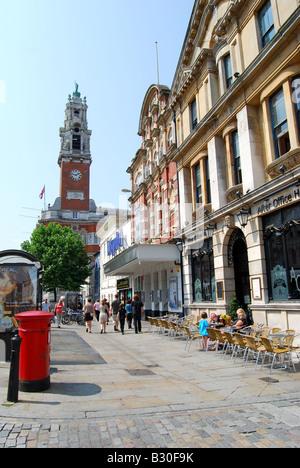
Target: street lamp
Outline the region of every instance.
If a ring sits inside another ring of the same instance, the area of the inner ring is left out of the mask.
[[[208,238],[212,238],[215,230],[216,228],[216,224],[211,224],[209,223],[206,228],[205,231],[205,233]]]
[[[246,227],[246,226],[248,223],[249,216],[251,213],[251,209],[246,209],[243,207],[242,207],[238,214],[237,212],[237,217],[239,222],[242,227]]]

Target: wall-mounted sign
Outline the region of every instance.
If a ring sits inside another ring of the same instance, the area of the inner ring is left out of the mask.
[[[123,247],[124,243],[124,239],[122,230],[119,232],[117,232],[116,237],[112,240],[107,242],[107,252],[108,256],[114,256],[116,252],[119,248]]]
[[[300,188],[297,187],[294,189],[289,193],[272,198],[266,198],[265,202],[261,204],[258,208],[258,214],[263,214],[287,205],[291,203],[300,198]]]
[[[130,280],[129,278],[125,278],[125,279],[118,280],[117,283],[117,289],[118,291],[128,289],[130,288]]]
[[[218,281],[220,282],[216,282],[216,284],[217,296],[218,300],[223,300],[224,298],[224,285],[223,281]]]
[[[169,281],[169,287],[170,285],[169,294],[169,301],[170,307],[174,309],[178,308],[178,278],[172,277],[171,277]]]
[[[261,300],[262,298],[262,297],[261,278],[259,278],[261,277],[253,278],[251,279],[252,289],[252,296],[253,300]]]

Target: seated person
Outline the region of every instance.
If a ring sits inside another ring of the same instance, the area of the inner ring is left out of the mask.
[[[226,326],[231,326],[231,324],[232,320],[230,316],[225,314],[222,314],[220,318],[221,318],[222,323]]]
[[[238,318],[233,324],[233,326],[235,330],[239,330],[246,327],[248,325],[247,321],[247,317],[245,311],[242,309],[238,309],[237,312]]]
[[[219,324],[220,322],[220,316],[214,313],[212,313],[210,317],[210,324],[214,325],[215,324]]]

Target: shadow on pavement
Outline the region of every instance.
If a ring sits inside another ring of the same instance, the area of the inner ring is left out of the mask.
[[[51,387],[46,393],[55,394],[59,394],[71,396],[76,396],[80,397],[85,396],[92,396],[98,394],[102,392],[102,388],[98,385],[87,383],[51,383]]]
[[[51,366],[55,365],[58,366],[99,364],[107,364],[107,362],[90,346],[79,336],[71,330],[61,329],[52,329],[51,336],[52,334],[51,353]]]

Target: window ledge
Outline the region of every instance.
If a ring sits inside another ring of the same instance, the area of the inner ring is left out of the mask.
[[[243,184],[238,184],[240,185],[235,185],[226,190],[225,194],[228,201],[229,202],[231,202],[237,199],[237,195],[236,195],[238,191],[241,191],[243,194]]]
[[[282,156],[271,163],[266,167],[266,171],[270,178],[273,179],[281,175],[283,174],[280,170],[280,169],[283,164],[285,166],[287,171],[296,167],[300,165],[300,148],[296,148],[291,150],[287,153]]]

